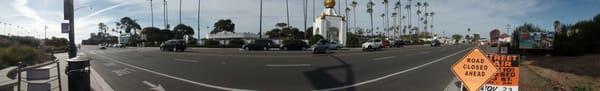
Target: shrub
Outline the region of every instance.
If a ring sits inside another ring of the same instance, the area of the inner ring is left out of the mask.
[[[34,64],[39,63],[44,61],[42,60],[47,60],[41,51],[36,48],[30,47],[28,46],[15,45],[5,48],[0,48],[0,68],[6,67],[9,66],[16,66],[19,61],[21,61],[25,64],[31,65]]]
[[[314,35],[310,37],[309,41],[309,45],[313,45],[314,44],[318,41],[322,39],[325,39],[320,35]]]
[[[235,48],[241,48],[241,46],[245,44],[245,41],[241,39],[232,39],[234,40],[230,40],[228,44],[228,47]]]
[[[203,40],[204,46],[207,47],[222,47],[219,41],[215,40]]]

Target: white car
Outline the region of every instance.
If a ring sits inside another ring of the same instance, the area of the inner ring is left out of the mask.
[[[382,40],[378,39],[371,39],[366,42],[362,44],[362,47],[363,51],[374,49],[375,50],[383,48],[383,44]]]

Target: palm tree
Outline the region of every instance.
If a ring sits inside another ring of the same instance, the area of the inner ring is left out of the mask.
[[[431,18],[431,20],[430,29],[433,34],[433,28],[434,24],[433,26],[434,22],[433,23],[434,19],[434,14],[436,14],[432,11],[432,13],[431,11],[429,15]]]
[[[197,35],[197,39],[200,39],[200,28],[201,30],[200,25],[200,16],[201,12],[200,14],[201,8],[201,0],[198,0],[197,16],[197,32],[198,30]]]
[[[357,28],[356,22],[357,24],[356,17],[356,9],[355,9],[358,4],[359,3],[355,0],[353,0],[351,4],[351,6],[354,8],[351,10],[355,10],[353,12],[354,18],[353,16],[354,20],[354,28]]]
[[[163,4],[164,16],[164,23],[165,29],[168,29],[169,28],[168,21],[168,17],[167,4],[167,0],[163,0],[164,6]]]
[[[182,2],[183,1],[179,0],[179,24],[182,24],[182,10],[181,12],[182,6]]]
[[[389,23],[389,18],[384,16],[384,21],[383,19],[384,23],[384,28],[382,28],[386,31],[388,31]],[[389,9],[388,5],[389,1],[387,0],[383,0],[382,4],[383,2],[385,9],[385,15],[388,15],[388,7]]]
[[[423,28],[427,33],[427,19],[428,21],[427,17],[429,16],[428,11],[429,4],[426,2],[423,3],[423,4],[425,16],[424,17],[424,21],[423,19],[424,24]]]
[[[412,8],[411,10],[412,6],[411,8],[412,4],[412,0],[407,0],[410,1],[407,3],[409,4],[405,6],[405,8],[409,14],[408,15],[408,23],[409,23],[407,28],[410,29],[412,28]]]
[[[287,17],[287,22],[285,23],[290,24],[289,19],[290,19],[289,16],[289,5],[288,1],[290,0],[285,0],[286,6],[286,17],[287,15],[286,19]]]
[[[421,25],[421,12],[422,14],[421,7],[422,6],[421,2],[417,2],[416,6],[417,8],[416,15],[417,13],[417,27],[419,27],[420,29]],[[418,29],[416,33],[419,33],[419,31]]]
[[[259,20],[259,31],[258,36],[259,34],[259,39],[262,39],[262,25],[263,11],[262,13],[263,9],[263,0],[260,0],[260,6],[259,4],[260,8],[260,11],[259,9],[260,14],[259,17],[260,15]]]
[[[153,13],[154,15],[153,10],[153,5],[152,1],[154,0],[147,0],[150,2],[150,6],[151,14],[150,13],[151,17],[151,22],[153,28],[154,26],[154,18]]]
[[[396,26],[397,22],[397,13],[395,12],[393,12],[391,17],[395,18],[393,19],[393,23],[394,22],[392,27],[393,33],[394,31],[393,36],[396,37],[398,31],[397,30],[397,24]]]
[[[382,30],[383,33],[384,31],[387,32],[389,31],[385,28],[387,28],[385,24],[385,15],[386,17],[385,13],[383,13],[380,15],[382,19],[382,23],[384,24],[382,27],[383,32]]]
[[[370,0],[367,4],[367,13],[371,14],[370,15],[371,30],[372,31],[374,30],[373,25],[374,27],[373,22],[373,7],[375,4],[371,1],[373,0]],[[373,35],[373,31],[372,33],[371,31],[371,35]]]

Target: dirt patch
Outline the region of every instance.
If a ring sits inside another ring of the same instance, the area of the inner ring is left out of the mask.
[[[554,90],[569,91],[589,91],[600,90],[600,71],[597,70],[600,69],[600,55],[586,55],[588,56],[570,57],[537,57],[526,59],[526,61],[523,61],[523,65],[527,66],[531,71],[543,78],[548,79],[549,83],[557,88]]]
[[[559,88],[552,84],[546,79],[541,77],[535,73],[534,73],[526,67],[524,66],[520,66],[520,73],[519,90],[522,91],[558,91]]]

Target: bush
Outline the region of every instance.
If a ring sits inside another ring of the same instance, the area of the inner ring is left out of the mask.
[[[0,68],[2,68],[10,66],[16,66],[19,61],[21,61],[25,64],[31,65],[34,64],[43,62],[43,60],[48,60],[43,54],[41,51],[36,48],[30,47],[28,46],[15,45],[5,48],[0,48]]]
[[[310,37],[309,41],[309,45],[313,45],[314,44],[318,41],[322,39],[325,39],[320,35],[314,35]]]
[[[204,46],[207,47],[214,47],[212,48],[217,47],[222,47],[219,41],[215,40],[203,40]]]
[[[228,47],[233,48],[241,48],[241,46],[245,44],[245,41],[241,39],[232,39],[234,40],[230,40],[228,44]]]

